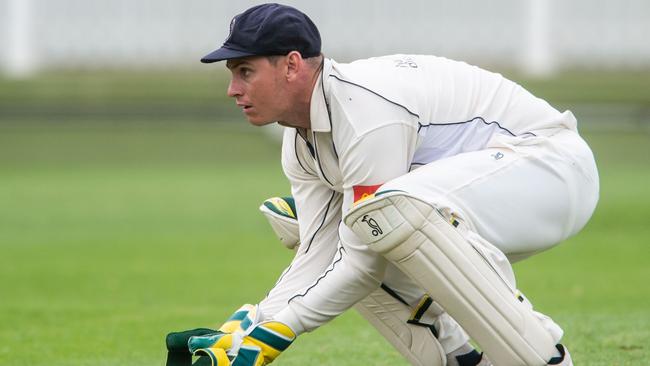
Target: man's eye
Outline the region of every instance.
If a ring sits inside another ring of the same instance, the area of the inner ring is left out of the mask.
[[[241,70],[240,68],[240,73],[242,77],[247,77],[251,75],[252,70],[246,68],[242,68]]]

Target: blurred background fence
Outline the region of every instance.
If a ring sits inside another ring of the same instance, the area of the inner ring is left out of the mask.
[[[506,74],[561,108],[569,108],[589,124],[610,128],[645,128],[650,115],[650,2],[643,0],[497,0],[493,1],[447,0],[409,0],[405,1],[369,0],[337,0],[323,1],[287,0],[287,4],[298,7],[312,17],[322,33],[324,54],[343,62],[387,53],[424,53],[459,59]],[[227,76],[223,67],[200,65],[198,59],[226,39],[230,17],[259,2],[247,0],[234,2],[210,0],[0,0],[0,120],[37,115],[69,115],[151,116],[196,115],[230,119],[240,117],[224,98]]]
[[[560,70],[580,68],[647,68],[650,64],[650,2],[643,0],[498,0],[489,2],[468,0],[421,0],[403,1],[363,0],[285,1],[297,7],[312,17],[322,32],[325,53],[342,61],[389,53],[414,53],[437,54],[483,64],[491,64],[520,69],[528,73],[545,75]],[[197,60],[205,51],[218,45],[227,35],[228,19],[259,1],[175,0],[0,0],[0,25],[4,27],[0,54],[4,72],[9,75],[24,75],[40,70],[69,69],[197,67]]]

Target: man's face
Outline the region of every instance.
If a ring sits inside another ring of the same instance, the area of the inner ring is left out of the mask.
[[[265,57],[246,57],[244,58],[228,60],[226,65],[231,72],[231,80],[227,92],[228,96],[235,98],[236,102],[251,123],[259,126],[282,120],[283,114],[287,106],[287,95],[283,92],[285,87],[284,69],[282,59],[275,64]]]

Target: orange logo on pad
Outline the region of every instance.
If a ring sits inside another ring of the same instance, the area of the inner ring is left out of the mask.
[[[353,186],[354,200],[355,205],[367,199],[374,197],[374,194],[376,191],[382,184],[377,185],[364,186],[362,185]]]

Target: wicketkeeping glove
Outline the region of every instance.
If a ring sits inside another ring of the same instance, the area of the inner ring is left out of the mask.
[[[299,243],[299,229],[297,217],[297,213],[293,197],[273,197],[264,201],[259,208],[261,212],[265,215],[275,233],[281,242],[289,249],[294,249]]]
[[[169,333],[166,338],[166,345],[168,350],[168,354],[166,366],[185,366],[210,365],[208,356],[203,356],[193,364],[192,361],[192,354],[188,347],[189,339],[195,336],[217,336],[238,331],[243,332],[241,325],[243,321],[245,327],[249,327],[255,318],[256,309],[255,305],[245,304],[226,320],[226,322],[217,330],[206,328],[199,328],[185,331]]]
[[[168,351],[167,356],[166,366],[190,366],[208,365],[210,364],[205,362],[208,357],[202,357],[194,363],[192,363],[192,355],[189,351],[188,346],[188,340],[193,336],[199,336],[211,334],[215,334],[217,331],[213,329],[205,328],[197,328],[195,329],[178,332],[172,332],[167,335],[166,340],[166,346]]]
[[[258,322],[256,309],[251,309],[247,314],[233,333],[224,333],[202,336],[191,337],[188,342],[189,350],[196,356],[209,356],[213,366],[261,366],[269,364],[279,356],[282,351],[289,347],[296,337],[295,333],[285,324],[275,321]]]

